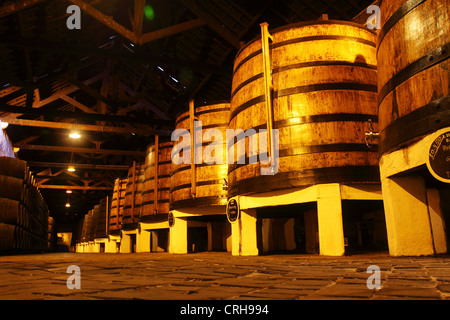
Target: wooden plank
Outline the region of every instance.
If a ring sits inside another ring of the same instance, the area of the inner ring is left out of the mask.
[[[195,140],[195,113],[194,100],[191,99],[189,102],[189,108],[190,132],[191,142],[190,146],[191,156],[191,194],[192,198],[196,198],[196,174],[195,155],[196,151]]]
[[[240,49],[241,46],[239,40],[222,26],[216,19],[212,18],[213,17],[196,3],[197,2],[186,0],[180,0],[181,3],[187,8],[200,18],[204,19],[208,24],[211,28],[224,38],[228,42],[237,49]]]
[[[122,155],[140,157],[144,157],[146,153],[145,152],[135,151],[121,150],[99,149],[82,148],[72,147],[51,146],[41,145],[16,145],[13,147],[17,147],[26,150],[46,151],[57,152],[68,152],[81,153],[104,154],[109,154]]]
[[[155,154],[154,183],[154,203],[155,213],[157,213],[158,207],[158,184],[159,156],[159,136],[157,135],[155,135]]]
[[[38,189],[53,189],[72,190],[85,190],[83,191],[91,190],[95,190],[99,191],[103,190],[106,191],[113,190],[113,187],[107,187],[91,186],[87,186],[69,185],[38,185]]]
[[[80,7],[80,9],[87,13],[95,19],[129,40],[134,43],[137,43],[136,35],[130,30],[115,21],[114,21],[113,17],[107,16],[95,8],[88,4],[84,1],[80,0],[68,0],[72,3]]]
[[[228,67],[223,67],[202,62],[198,62],[187,60],[171,58],[169,57],[153,56],[145,54],[122,52],[117,50],[82,46],[73,46],[65,44],[63,47],[60,43],[37,38],[31,38],[8,34],[0,34],[0,43],[9,46],[15,47],[28,48],[49,53],[56,53],[65,54],[69,56],[88,57],[92,57],[137,64],[150,64],[159,65],[157,64],[169,65],[178,68],[187,68],[203,72],[209,72],[222,75],[229,76],[231,71]]]
[[[46,162],[35,162],[29,161],[31,162],[27,162],[28,166],[32,168],[35,167],[61,168],[66,168],[70,165],[74,165],[76,169],[80,169],[101,170],[105,170],[124,171],[128,171],[129,167],[127,164],[127,166],[115,165],[109,165],[87,164],[81,164],[83,163],[77,164],[64,163]]]
[[[97,113],[96,111],[84,105],[77,101],[66,95],[60,95],[60,99],[61,99],[69,103],[79,109],[87,113]]]
[[[38,116],[48,116],[59,117],[67,119],[71,119],[91,121],[98,121],[117,122],[121,123],[124,122],[130,124],[136,124],[157,125],[173,127],[173,120],[166,120],[156,119],[152,117],[143,117],[135,118],[123,116],[95,114],[90,114],[82,112],[76,112],[57,110],[42,110],[34,108],[25,108],[23,107],[0,104],[0,112],[4,112],[21,115],[26,114],[30,114]],[[11,118],[16,118],[17,116],[10,115],[2,119],[6,122]]]
[[[7,16],[18,12],[36,5],[48,1],[46,0],[17,0],[13,1],[10,1],[0,7],[0,18],[6,17]]]
[[[86,131],[109,133],[112,133],[129,135],[133,134],[141,136],[150,136],[156,134],[160,134],[164,136],[170,136],[172,131],[164,130],[156,130],[149,128],[140,129],[138,128],[123,127],[119,127],[96,125],[90,125],[59,122],[43,121],[35,120],[17,119],[9,118],[5,121],[12,125],[47,128]]]
[[[176,34],[198,27],[207,24],[201,17],[197,19],[191,20],[186,22],[175,25],[148,33],[142,35],[139,39],[139,44],[143,44],[163,38]]]

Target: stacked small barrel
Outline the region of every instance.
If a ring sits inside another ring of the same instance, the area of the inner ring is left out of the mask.
[[[29,170],[26,162],[18,159],[6,157],[0,157],[0,252],[6,252],[10,253],[21,252],[33,252],[44,251],[48,249],[49,212],[41,194],[36,185],[34,178]]]

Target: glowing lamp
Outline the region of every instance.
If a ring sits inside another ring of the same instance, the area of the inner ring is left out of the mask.
[[[69,135],[69,137],[73,139],[77,139],[81,138],[81,135],[77,132],[71,132]]]

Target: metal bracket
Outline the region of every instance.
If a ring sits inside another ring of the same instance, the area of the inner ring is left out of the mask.
[[[372,148],[374,139],[379,137],[379,132],[374,132],[372,119],[370,119],[368,120],[369,126],[369,131],[366,131],[365,134],[365,142],[368,148]]]
[[[223,177],[224,182],[223,187],[222,185],[223,190],[228,190],[228,183],[226,179],[224,178]]]

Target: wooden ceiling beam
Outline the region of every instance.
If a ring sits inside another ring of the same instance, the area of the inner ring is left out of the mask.
[[[110,49],[104,49],[95,47],[75,46],[65,43],[63,44],[42,39],[31,38],[8,34],[0,34],[0,44],[14,47],[29,48],[40,51],[64,54],[71,56],[92,57],[106,59],[123,62],[143,64],[147,65],[150,64],[159,65],[157,64],[169,65],[176,68],[187,68],[203,72],[210,72],[215,74],[228,75],[233,71],[230,69],[202,62],[198,62],[159,56],[150,56],[146,54],[140,54],[136,53],[132,54]]]
[[[197,16],[202,19],[216,32],[221,36],[230,44],[237,49],[240,49],[241,45],[238,39],[232,34],[227,30],[215,19],[207,12],[196,3],[196,1],[186,0],[180,0],[181,3],[188,9]]]
[[[43,121],[37,120],[15,119],[11,118],[4,121],[8,122],[11,125],[34,127],[71,130],[110,133],[122,134],[129,135],[133,134],[141,136],[151,136],[155,135],[170,136],[172,132],[167,130],[155,130],[151,128],[145,128],[143,129],[127,127],[120,127],[97,125],[91,125],[71,123],[59,122]]]
[[[68,0],[72,3],[80,7],[81,11],[82,10],[104,25],[118,33],[120,35],[128,39],[133,43],[137,43],[137,41],[135,33],[115,21],[114,21],[113,17],[104,14],[89,4],[84,1],[80,0]]]
[[[13,146],[25,150],[47,151],[54,152],[82,153],[103,154],[111,154],[129,156],[142,157],[146,155],[146,152],[136,151],[122,150],[100,149],[85,148],[75,147],[49,146],[45,145],[31,145],[25,144],[27,145],[15,145]]]
[[[146,0],[134,0],[134,16],[131,20],[132,25],[136,38],[140,38],[142,34],[143,28],[144,12],[145,8]]]
[[[7,16],[18,12],[36,5],[44,2],[48,0],[13,0],[15,1],[10,1],[0,6],[0,18],[6,17]]]
[[[66,95],[60,95],[60,99],[61,99],[67,102],[77,108],[87,113],[97,113],[96,111],[86,106],[70,97]]]
[[[206,24],[205,20],[201,18],[196,19],[185,22],[165,28],[151,32],[141,35],[138,41],[142,45],[146,43],[177,34]]]
[[[85,190],[83,191],[94,190],[100,191],[102,190],[106,191],[113,190],[113,189],[112,185],[111,187],[89,186],[68,185],[48,185],[42,184],[44,185],[38,185],[39,190],[40,189],[52,189],[71,190]]]
[[[62,168],[68,168],[69,165],[73,165],[76,169],[93,170],[102,170],[123,171],[128,171],[129,167],[130,166],[118,165],[109,165],[87,164],[80,163],[76,164],[65,163],[43,162],[33,162],[31,161],[27,163],[29,167],[33,168],[35,167]]]
[[[174,124],[173,120],[166,120],[156,119],[152,117],[142,117],[136,118],[124,116],[113,115],[93,114],[81,112],[77,112],[58,110],[45,110],[34,108],[27,108],[2,104],[0,104],[0,112],[4,112],[23,115],[24,114],[35,115],[36,117],[41,116],[59,117],[67,119],[75,119],[78,121],[84,120],[85,121],[103,121],[116,123],[139,124],[153,125],[158,126],[173,127]],[[1,119],[6,122],[11,121],[12,124],[14,116],[5,116]],[[164,135],[164,130],[160,132]],[[165,135],[169,134],[167,130]]]

